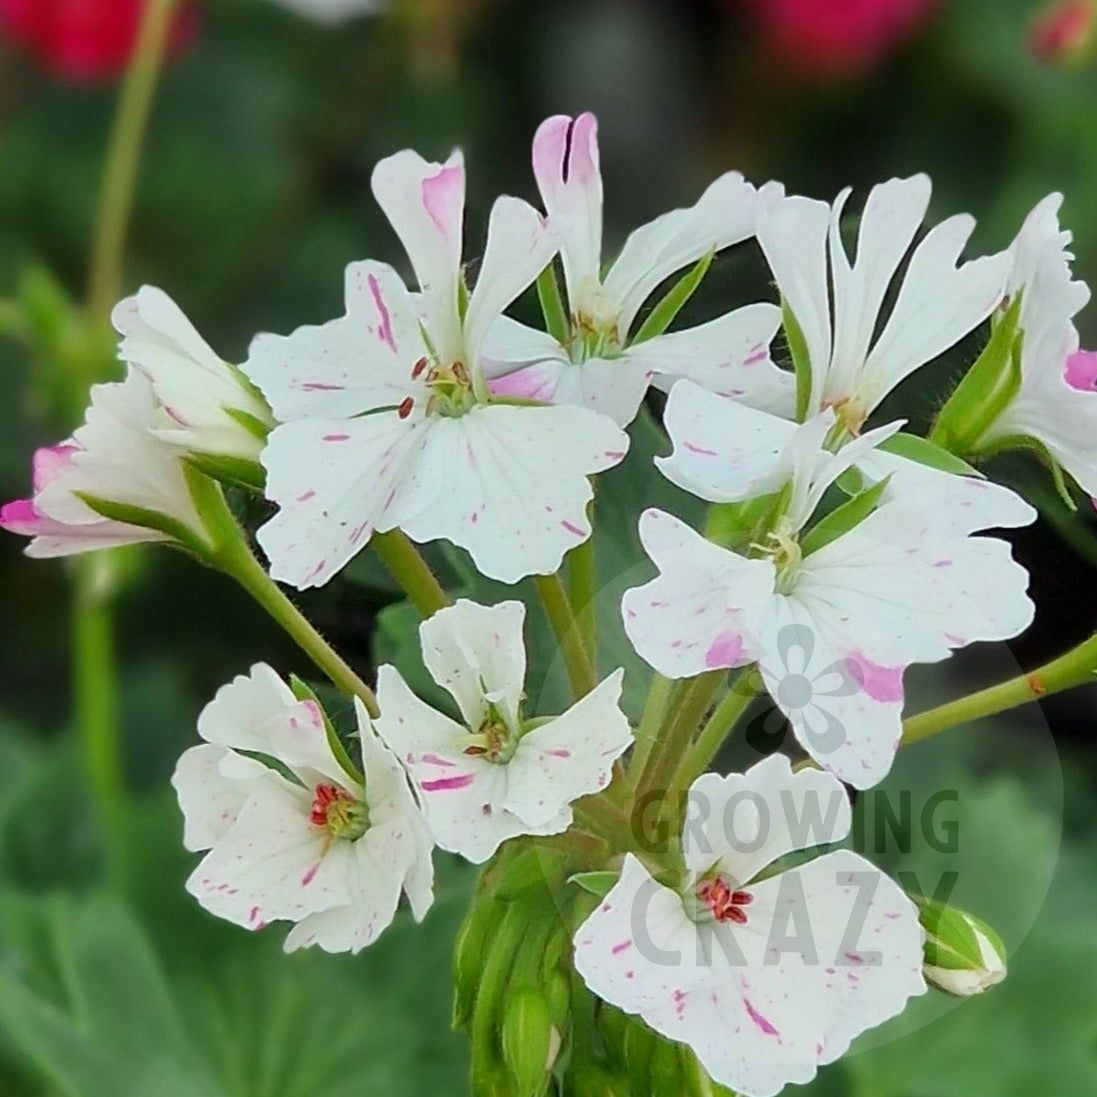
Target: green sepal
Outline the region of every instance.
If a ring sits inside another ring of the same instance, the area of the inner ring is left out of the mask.
[[[796,387],[795,415],[798,422],[804,422],[807,417],[811,399],[812,387],[812,366],[805,337],[787,301],[782,298],[782,322],[786,342],[793,365]]]
[[[271,429],[269,425],[254,415],[242,409],[226,406],[222,408],[226,415],[240,426],[248,433],[259,440],[265,442],[269,435]]]
[[[537,292],[547,333],[565,347],[571,338],[571,327],[561,294],[555,271],[554,262],[550,262],[539,275],[536,281]]]
[[[566,855],[556,849],[547,846],[529,845],[513,858],[492,888],[492,893],[499,899],[508,901],[522,898],[534,890],[552,890],[562,883],[567,860]]]
[[[234,456],[193,453],[186,456],[185,460],[204,474],[218,481],[235,485],[259,494],[264,492],[266,480],[265,471],[258,462]]]
[[[819,550],[853,529],[867,518],[877,507],[892,478],[888,476],[869,487],[862,490],[837,507],[809,530],[799,543],[804,557]]]
[[[577,873],[569,877],[568,882],[576,885],[593,895],[603,899],[617,882],[619,878],[619,874],[613,871],[606,870]]]
[[[959,475],[985,478],[983,474],[967,462],[929,439],[899,431],[876,447],[881,450],[936,470]]]
[[[1006,958],[1005,946],[1000,937],[986,922],[974,915],[932,900],[915,898],[920,921],[927,935],[924,945],[924,958],[927,965],[948,970],[977,970],[983,968],[985,963],[976,932],[982,933],[1004,963]]]
[[[723,547],[742,552],[754,545],[761,544],[786,511],[792,496],[793,485],[790,480],[780,491],[738,503],[714,504],[708,511],[704,532],[705,538]]]
[[[552,1042],[552,1025],[548,1003],[543,993],[535,987],[525,986],[509,990],[504,1008],[501,1037],[504,1061],[515,1082],[514,1097],[541,1097],[550,1079],[548,1059]]]
[[[179,520],[159,512],[102,498],[86,492],[72,493],[103,518],[136,527],[149,529],[162,534],[177,543],[201,556],[208,552],[209,546],[202,541],[196,532]]]
[[[269,409],[269,405],[264,394],[251,380],[239,365],[226,362],[226,365],[242,389],[254,398],[256,402]],[[270,418],[273,422],[273,414]]]
[[[646,318],[631,343],[635,345],[664,334],[681,310],[694,294],[709,269],[716,250],[711,248],[686,274],[682,276],[653,309]]]
[[[502,905],[489,897],[477,897],[473,902],[458,932],[454,947],[452,964],[454,987],[454,999],[451,1025],[455,1031],[465,1028],[471,1020],[490,934],[502,917]]]
[[[1021,296],[1018,292],[1005,313],[993,324],[991,336],[978,358],[959,383],[941,410],[930,435],[931,442],[953,453],[967,454],[979,451],[982,437],[1016,395],[1022,381],[1020,356],[1023,333],[1019,327]]]
[[[310,701],[316,705],[322,717],[328,744],[339,765],[351,779],[361,786],[366,786],[366,778],[359,768],[355,765],[336,731],[328,714],[315,691],[305,681],[295,674],[290,675],[290,684],[291,690],[298,701]]]
[[[998,439],[984,451],[989,455],[1020,449],[1035,453],[1048,469],[1057,493],[1064,504],[1071,512],[1077,512],[1077,505],[1072,496],[1068,482],[1061,466],[1044,444],[1034,437],[1017,435]]]

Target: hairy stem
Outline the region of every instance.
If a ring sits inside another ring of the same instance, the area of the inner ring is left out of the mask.
[[[144,12],[134,52],[124,80],[112,130],[101,188],[89,275],[88,308],[96,316],[105,316],[119,295],[123,257],[144,138],[177,0],[149,0]]]
[[[371,544],[380,559],[408,596],[424,620],[451,603],[449,597],[416,547],[402,531],[394,530],[383,534],[374,534]]]
[[[1061,656],[1038,668],[1001,683],[911,717],[904,721],[902,741],[904,745],[921,741],[962,723],[967,723],[1014,708],[1034,700],[1093,681],[1097,667],[1097,633],[1086,640]]]
[[[559,575],[534,576],[534,581],[554,634],[563,654],[573,693],[577,700],[593,690],[596,684],[595,670],[566,589]]]

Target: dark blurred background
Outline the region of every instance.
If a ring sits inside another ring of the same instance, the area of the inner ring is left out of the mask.
[[[551,113],[593,110],[599,117],[610,251],[641,221],[694,199],[712,177],[729,168],[818,197],[924,169],[934,178],[933,219],[968,210],[978,217],[973,254],[1007,247],[1027,210],[1052,189],[1065,192],[1064,223],[1076,233],[1077,276],[1097,283],[1097,62],[1032,31],[1038,8],[1027,0],[811,4],[777,0],[423,0],[329,26],[261,0],[195,3],[157,99],[142,166],[125,271],[126,290],[151,281],[171,293],[224,358],[241,361],[252,333],[323,321],[341,312],[343,265],[368,256],[405,265],[398,243],[369,196],[368,175],[377,158],[407,145],[439,159],[458,143],[469,161],[469,255],[474,255],[491,198],[505,191],[536,200],[528,149],[537,122]],[[167,781],[179,752],[193,742],[196,714],[220,684],[258,659],[308,674],[294,647],[228,582],[169,552],[136,552],[117,607],[121,710],[125,741],[127,870],[108,885],[73,726],[69,644],[70,568],[24,561],[17,537],[0,538],[0,1095],[159,1096],[462,1093],[463,1043],[449,1032],[448,950],[470,877],[442,864],[439,904],[422,930],[401,924],[365,959],[279,958],[277,939],[257,940],[206,919],[181,890],[189,866]],[[900,1097],[1096,1092],[1097,970],[1093,689],[1045,706],[1066,779],[1066,839],[1052,901],[1016,965],[1015,980],[919,1034],[830,1070],[811,1092]],[[0,301],[81,294],[116,83],[105,73],[76,75],[10,28],[0,59]],[[1097,615],[1097,523],[1088,504],[1071,516],[1038,466],[1019,459],[993,469],[1042,508],[1042,523],[1013,537],[1018,557],[1031,569],[1038,619],[1007,656],[972,653],[953,678],[990,681],[1010,660],[1032,667],[1092,632]],[[1055,864],[1060,802],[1026,787],[1026,742],[996,728],[976,730],[951,759],[971,790],[973,830],[987,835],[992,913],[1032,883],[1028,861]],[[11,323],[0,345],[0,500],[25,495],[32,447],[66,435],[83,395],[57,397],[62,380]],[[300,600],[328,636],[368,674],[380,618],[397,593],[365,559],[347,578]],[[719,259],[690,311],[701,319],[728,301],[772,296],[761,262],[747,250]],[[978,345],[973,338],[904,389],[904,413],[925,423]],[[1082,315],[1083,345],[1097,346],[1097,318]],[[1009,773],[993,775],[991,762],[1009,754]]]

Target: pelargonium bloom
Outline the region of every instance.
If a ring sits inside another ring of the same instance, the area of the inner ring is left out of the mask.
[[[522,633],[525,607],[514,600],[488,607],[461,600],[436,613],[419,627],[424,661],[434,680],[451,694],[461,714],[460,723],[416,698],[394,667],[380,667],[376,693],[381,715],[374,723],[382,738],[403,762],[416,786],[437,845],[479,864],[489,858],[503,841],[521,834],[551,835],[567,830],[573,819],[572,801],[601,790],[610,782],[613,763],[632,743],[631,727],[619,707],[623,671],[618,670],[560,716],[527,725],[522,714],[526,660]]]
[[[1091,298],[1087,285],[1071,276],[1071,233],[1060,228],[1058,214],[1063,196],[1054,193],[1040,202],[1030,213],[1010,250],[1013,265],[1005,291],[1009,300],[1020,293],[1021,381],[1018,391],[977,443],[977,448],[1006,448],[1009,444],[1033,439],[1092,496],[1097,496],[1097,353],[1080,350],[1079,334],[1072,319]]]
[[[773,754],[741,775],[705,774],[689,790],[683,845],[687,875],[678,890],[658,884],[634,854],[626,856],[620,879],[575,934],[575,967],[593,993],[626,1012],[636,1014],[661,1036],[688,1045],[714,1080],[747,1097],[771,1097],[789,1083],[805,1083],[815,1076],[817,1067],[840,1058],[856,1035],[898,1014],[910,998],[927,991],[922,972],[923,933],[916,908],[894,881],[848,849],[834,851],[782,871],[765,872],[790,853],[844,839],[851,829],[851,809],[841,784],[829,774],[809,770],[794,775],[787,758]]]
[[[187,881],[187,890],[211,913],[253,931],[279,920],[296,923],[285,940],[285,951],[316,945],[328,952],[358,951],[372,943],[391,922],[403,892],[416,920],[421,920],[433,901],[432,843],[401,766],[378,738],[361,703],[356,701],[363,774],[356,773],[346,755],[336,756],[321,708],[311,699],[300,700],[269,666],[259,664],[221,689],[199,718],[198,732],[205,742],[184,752],[172,779],[185,819],[184,844],[189,851],[208,851]]]
[[[360,16],[375,14],[387,6],[386,0],[274,0],[280,5],[300,15],[324,23],[332,24],[344,22]]]
[[[80,83],[115,79],[125,71],[135,47],[141,20],[149,0],[0,0],[0,30],[14,42],[30,50],[49,71],[65,79]],[[175,15],[169,39],[169,51],[175,55],[185,49],[193,38],[196,19],[196,8],[185,3]]]
[[[714,181],[694,206],[669,212],[633,232],[603,277],[602,272],[603,197],[595,116],[587,112],[577,117],[554,116],[540,125],[533,143],[533,168],[545,208],[560,238],[570,329],[566,346],[547,333],[502,316],[490,330],[483,354],[492,391],[542,401],[587,407],[605,413],[622,426],[632,421],[653,378],[687,376],[715,390],[776,412],[792,412],[792,377],[772,363],[768,347],[780,324],[779,310],[766,302],[747,306],[699,326],[634,342],[636,318],[641,307],[663,281],[710,253],[753,237],[757,190],[734,171]]]
[[[761,557],[751,559],[708,541],[676,518],[655,509],[642,514],[640,540],[659,570],[657,579],[627,592],[622,603],[626,630],[637,652],[660,673],[679,679],[710,670],[758,663],[764,683],[804,749],[822,765],[856,787],[871,787],[887,774],[900,739],[904,672],[909,663],[942,661],[956,649],[979,640],[1002,640],[1018,634],[1032,622],[1033,605],[1026,592],[1028,573],[1012,559],[1008,542],[970,535],[968,526],[936,518],[920,486],[908,501],[901,473],[889,482],[875,509],[851,528],[814,536],[808,524],[828,488],[900,426],[879,427],[832,453],[823,445],[837,422],[831,409],[798,426],[710,394],[683,380],[673,388],[665,416],[675,454],[657,463],[674,482],[712,502],[736,502],[784,492],[782,509]],[[984,521],[1000,506],[1007,521],[1016,513],[1011,495],[981,503]]]
[[[112,322],[122,337],[118,355],[148,377],[164,412],[162,424],[155,430],[158,437],[193,452],[257,460],[270,424],[270,413],[264,401],[237,369],[224,361],[208,345],[175,302],[157,287],[144,286],[135,294],[121,301],[112,312]]]
[[[244,369],[268,399],[278,422],[261,460],[268,473],[267,494],[281,509],[258,533],[275,577],[301,588],[323,584],[366,544],[373,532],[398,528],[419,543],[443,537],[469,551],[479,572],[506,583],[557,570],[565,553],[589,536],[590,475],[617,464],[627,452],[629,438],[609,419],[583,408],[530,406],[489,398],[479,368],[481,348],[489,327],[549,262],[557,244],[536,210],[518,198],[500,197],[491,211],[487,243],[476,284],[466,303],[461,264],[465,174],[460,154],[439,165],[406,150],[379,163],[373,175],[373,192],[407,249],[421,289],[413,297],[390,267],[373,261],[351,264],[346,273],[346,316],[318,327],[304,327],[287,337],[257,336]]]
[[[855,258],[851,263],[841,239],[840,222],[850,189],[841,192],[833,205],[796,195],[770,202],[760,215],[757,234],[783,299],[801,333],[811,376],[806,415],[833,406],[844,425],[854,433],[894,386],[945,351],[989,317],[1001,300],[1012,261],[1006,253],[959,264],[959,257],[975,226],[970,215],[955,215],[935,226],[910,250],[928,207],[932,185],[925,174],[877,184],[870,192],[861,218]],[[910,251],[894,303],[878,335],[885,297]]]
[[[36,451],[34,463],[32,498],[7,503],[0,511],[0,528],[32,538],[26,554],[36,557],[57,557],[140,542],[175,540],[191,544],[205,539],[204,528],[189,492],[177,450],[155,437],[153,430],[161,421],[161,410],[147,376],[132,369],[124,381],[92,386],[86,421],[68,441]],[[127,521],[107,519],[87,501],[91,499],[118,513],[124,508]]]

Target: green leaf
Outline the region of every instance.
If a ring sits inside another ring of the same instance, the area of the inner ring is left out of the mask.
[[[882,450],[937,470],[955,474],[985,478],[981,472],[959,457],[929,439],[903,432],[899,432],[882,442],[878,448]]]
[[[1007,311],[993,325],[990,339],[973,365],[957,386],[941,410],[930,435],[931,442],[953,453],[967,454],[979,451],[981,438],[1018,392],[1021,382],[1020,353],[1023,334],[1019,327],[1021,296],[1019,292],[1014,297]]]
[[[661,335],[666,331],[699,286],[710,266],[716,250],[711,248],[665,295],[649,314],[632,340],[633,346]]]
[[[800,547],[805,557],[829,544],[861,523],[875,510],[890,481],[890,475],[858,493],[837,507],[812,527],[801,540]]]
[[[802,422],[807,418],[812,392],[812,366],[805,338],[801,328],[787,301],[782,300],[782,319],[785,338],[792,361],[796,383],[796,420]]]
[[[564,347],[571,339],[571,327],[567,312],[563,302],[553,262],[550,262],[539,275],[536,282],[537,292],[547,332]]]

